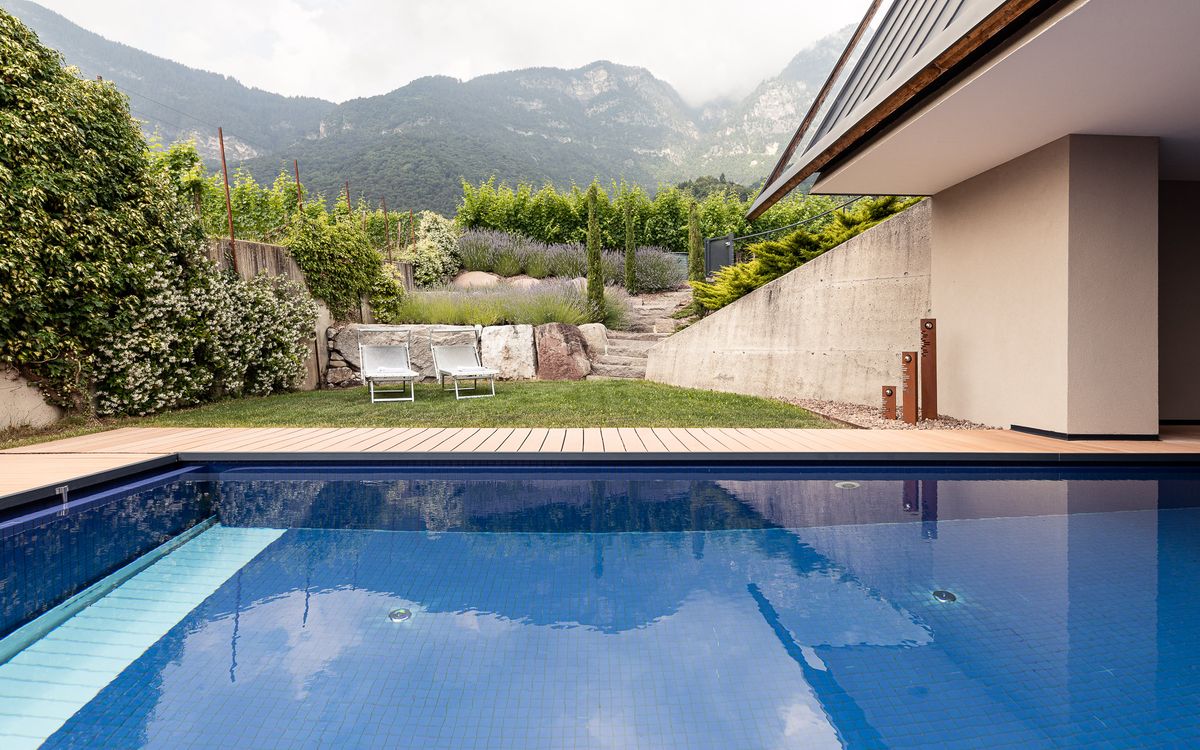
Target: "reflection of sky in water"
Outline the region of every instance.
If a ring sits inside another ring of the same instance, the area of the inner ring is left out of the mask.
[[[424,505],[410,486],[362,488],[347,504],[399,525],[427,522],[458,533],[293,528],[201,605],[50,739],[47,747],[140,747],[721,748],[1138,746],[1154,739],[1178,747],[1200,742],[1196,719],[1200,675],[1196,629],[1200,606],[1189,582],[1199,573],[1200,512],[1188,508],[949,521],[904,509],[904,481],[864,488],[852,501],[821,486],[808,492],[809,506],[790,505],[784,482],[740,483],[671,484],[658,498],[635,497],[642,489],[578,485],[558,507],[529,496],[504,499],[482,490]],[[1143,507],[1154,500],[1153,482],[1113,484],[1082,494],[1088,484],[942,482],[940,493],[924,487],[916,496],[971,515],[986,502],[1069,510],[1083,501]],[[221,498],[232,520],[322,526],[352,515],[325,485],[305,488],[310,502],[281,503],[261,486],[243,487]],[[776,519],[858,514],[874,502],[906,522],[771,529]],[[529,527],[541,524],[554,532],[467,531],[466,527]],[[935,603],[929,592],[949,588],[961,597],[954,606]],[[414,611],[406,624],[389,623],[387,613],[398,606]],[[621,524],[641,531],[609,533]]]

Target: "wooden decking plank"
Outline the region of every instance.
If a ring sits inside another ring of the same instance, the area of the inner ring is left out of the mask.
[[[599,428],[583,428],[583,446],[582,451],[588,453],[599,453],[604,452],[604,447],[602,434]]]
[[[655,436],[668,452],[689,452],[689,448],[679,438],[675,436],[671,428],[652,428],[652,431]]]
[[[524,441],[532,431],[530,428],[517,428],[497,447],[496,452],[516,452]]]
[[[527,437],[517,449],[517,452],[530,453],[540,452],[548,434],[548,430],[544,428],[536,428],[531,430]]]
[[[487,453],[494,452],[500,447],[515,430],[512,428],[498,428],[474,449],[474,453]]]
[[[439,452],[457,452],[461,446],[476,435],[480,430],[480,428],[462,428],[457,436],[442,443],[438,448]]]
[[[703,428],[683,428],[691,437],[702,445],[704,450],[715,452],[727,452],[727,448],[718,440]]]
[[[634,428],[646,451],[656,453],[667,452],[667,448],[663,444],[652,428]]]
[[[704,443],[700,441],[685,428],[666,428],[666,432],[676,439],[683,447],[686,452],[709,452],[708,448]]]
[[[625,447],[627,452],[632,452],[641,453],[648,452],[636,429],[632,428],[618,428],[618,433]]]
[[[613,453],[623,453],[627,452],[624,443],[618,430],[614,428],[601,428],[600,430],[602,443],[604,447],[604,452]]]
[[[547,429],[547,435],[542,445],[541,452],[546,453],[558,453],[562,451],[567,431],[566,429],[558,428]]]
[[[479,446],[494,435],[495,430],[490,428],[481,428],[456,447],[457,452],[469,453],[478,450]]]
[[[562,447],[562,452],[569,452],[578,453],[583,451],[584,447],[584,434],[582,428],[568,428],[564,436],[564,441]]]

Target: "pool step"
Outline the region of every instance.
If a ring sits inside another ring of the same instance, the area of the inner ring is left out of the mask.
[[[208,529],[132,577],[0,665],[0,747],[11,750],[39,747],[83,706],[224,583],[284,533],[276,529],[230,528],[217,525]]]

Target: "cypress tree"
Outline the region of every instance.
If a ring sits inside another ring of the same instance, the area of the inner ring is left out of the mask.
[[[593,182],[587,193],[588,218],[586,251],[587,263],[587,305],[593,322],[603,322],[605,317],[604,312],[604,290],[601,260],[600,233],[597,212],[598,194],[599,190],[597,184]]]
[[[706,279],[704,251],[699,222],[698,204],[693,201],[689,207],[688,218],[688,280],[702,282]]]
[[[624,209],[625,231],[625,284],[628,294],[636,294],[636,245],[634,233],[634,221],[631,203],[626,202]]]

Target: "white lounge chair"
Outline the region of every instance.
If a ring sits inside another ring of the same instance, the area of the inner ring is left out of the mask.
[[[369,386],[371,403],[398,401],[415,401],[414,383],[422,376],[411,368],[408,345],[369,345],[365,346],[360,344],[359,348],[362,376]],[[393,384],[399,382],[400,388],[376,388],[377,384]]]
[[[495,377],[500,373],[497,369],[482,367],[477,349],[472,345],[445,345],[431,347],[439,382],[445,390],[450,390],[444,386],[446,378],[453,380],[456,399],[490,397],[495,395]],[[490,385],[490,392],[473,395],[462,395],[462,391],[475,391],[478,387],[478,380],[487,379]],[[460,381],[472,380],[473,384],[470,388],[460,388]]]

